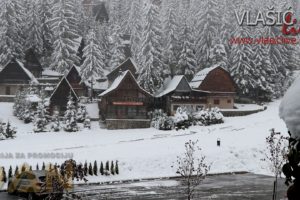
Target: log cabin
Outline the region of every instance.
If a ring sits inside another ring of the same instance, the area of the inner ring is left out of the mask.
[[[174,115],[178,107],[186,107],[187,109],[194,110],[198,110],[206,107],[207,101],[207,96],[208,96],[210,92],[205,91],[195,90],[191,88],[188,81],[186,77],[182,75],[178,75],[173,77],[173,78],[166,81],[165,82],[163,86],[160,90],[155,96],[156,98],[156,102],[161,102],[161,104],[160,108],[161,108],[169,115]]]
[[[8,63],[4,67],[0,72],[0,95],[9,95],[13,96],[16,95],[17,91],[27,87],[31,84],[39,84],[38,80],[35,77],[19,60],[13,59]]]
[[[137,66],[133,60],[132,58],[129,58],[126,60],[117,67],[111,71],[111,72],[107,74],[108,83],[109,87],[118,76],[119,76],[120,72],[124,72],[128,70],[129,70],[134,77],[137,78],[137,70],[138,70]]]
[[[222,67],[216,65],[202,70],[196,74],[190,83],[190,85],[193,89],[203,91],[209,91],[210,93],[207,99],[207,107],[218,107],[221,109],[234,109],[234,101],[236,93],[237,87],[233,79],[228,71]]]
[[[116,129],[139,128],[150,128],[150,121],[148,113],[152,108],[151,103],[153,99],[152,95],[140,87],[130,70],[124,72],[120,72],[119,76],[116,78],[107,90],[99,95],[100,100],[99,101],[100,116],[106,123],[107,129]]]

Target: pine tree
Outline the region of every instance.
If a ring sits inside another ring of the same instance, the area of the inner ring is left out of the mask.
[[[114,163],[115,162],[111,161],[110,171],[112,175],[115,175],[115,170]]]
[[[74,6],[71,0],[58,0],[54,5],[52,9],[53,17],[50,21],[50,26],[54,36],[54,45],[53,43],[54,50],[52,54],[52,62],[50,67],[62,73],[66,72],[72,66],[79,63],[79,59],[77,55],[77,50],[79,50],[74,47],[79,47],[77,26],[78,26],[75,16],[74,10]]]
[[[96,176],[98,176],[98,170],[97,161],[94,162],[93,170],[93,174]]]
[[[47,127],[49,117],[46,105],[46,101],[43,94],[41,96],[41,100],[38,104],[36,114],[35,112],[34,123],[34,132],[45,132]]]
[[[14,175],[15,177],[19,175],[19,170],[18,166],[16,166]]]
[[[219,31],[218,28],[221,27],[220,19],[221,19],[218,9],[218,3],[214,0],[206,0],[201,2],[202,4],[201,9],[198,10],[197,17],[197,29],[196,27],[197,34],[194,34],[197,36],[196,43],[196,49],[195,47],[196,53],[197,63],[200,68],[203,69],[209,62],[210,53],[210,49],[211,49],[214,41],[217,36]]]
[[[113,69],[120,65],[121,63],[125,61],[124,46],[124,42],[122,38],[121,29],[121,27],[119,26],[114,26],[112,32],[112,37],[113,41],[112,41],[110,53],[111,53],[110,64],[111,69]]]
[[[5,134],[6,138],[11,138],[12,139],[16,137],[16,132],[15,128],[11,128],[11,125],[9,121],[8,120],[6,127]]]
[[[2,180],[1,181],[5,183],[7,182],[7,177],[6,172],[4,167],[2,167]]]
[[[96,36],[95,30],[91,29],[87,37],[87,44],[86,46],[83,50],[83,54],[84,60],[81,66],[81,71],[80,71],[83,81],[87,80],[91,82],[91,99],[93,95],[93,84],[95,84],[95,78],[98,77],[103,77],[104,75],[104,64],[105,58],[103,52],[104,52],[98,42]]]
[[[109,169],[109,161],[107,161],[105,166],[105,170],[108,171],[109,171],[110,167]]]
[[[36,166],[36,170],[39,170],[39,165],[37,164]]]
[[[12,178],[13,174],[12,173],[12,166],[10,166],[8,173],[8,179]]]
[[[100,167],[100,174],[103,175],[104,175],[104,171],[103,162],[101,162]]]
[[[118,161],[116,161],[115,172],[118,176],[119,174],[119,170]]]
[[[30,4],[27,15],[27,20],[26,29],[27,27],[26,33],[25,48],[26,50],[31,49],[32,49],[35,54],[39,57],[42,55],[43,51],[43,44],[41,24],[40,17],[38,12],[37,1],[35,0],[33,0]]]
[[[150,0],[150,1],[146,3],[145,10],[146,17],[145,21],[145,25],[143,29],[143,34],[142,57],[142,65],[139,71],[139,75],[138,80],[139,84],[147,91],[152,94],[156,92],[163,84],[162,72],[161,49],[161,23],[159,19],[159,5],[159,1],[154,0]]]
[[[71,94],[71,92],[68,98],[67,109],[65,112],[64,118],[65,122],[64,130],[68,132],[75,132],[79,130],[79,128],[76,121],[76,114],[77,116],[76,108],[74,104],[73,98]]]
[[[23,15],[22,14],[23,10],[20,5],[20,1],[14,0],[4,0],[1,2],[0,17],[0,28],[1,26],[0,35],[0,65],[4,65],[14,58],[23,60],[24,56],[24,47],[23,49],[24,40],[22,32],[22,23],[21,23]]]
[[[46,168],[44,161],[42,165],[42,170],[45,170]]]
[[[29,171],[32,171],[32,166],[30,166],[29,169]]]
[[[86,160],[84,164],[84,170],[83,168],[84,172],[84,176],[87,176],[88,172],[88,165]]]
[[[93,176],[93,171],[92,164],[90,162],[89,165],[88,172],[90,176]]]

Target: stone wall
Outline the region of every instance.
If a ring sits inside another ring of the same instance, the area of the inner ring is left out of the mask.
[[[145,128],[150,128],[150,120],[144,120],[124,119],[106,119],[106,125],[107,129],[111,130],[118,129],[128,129]]]

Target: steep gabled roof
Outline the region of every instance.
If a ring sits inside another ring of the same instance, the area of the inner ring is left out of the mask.
[[[214,65],[214,66],[207,68],[204,69],[198,72],[194,77],[190,83],[190,86],[193,88],[199,88],[199,87],[202,83],[209,73],[217,68],[221,68],[226,71],[228,71],[219,65]]]
[[[131,58],[129,58],[126,60],[117,67],[112,70],[109,74],[108,72],[107,76],[109,76],[114,73],[119,73],[119,72],[123,67],[132,66],[134,67],[136,71],[138,70],[137,66],[133,59]]]
[[[173,79],[170,80],[165,83],[163,87],[155,96],[157,97],[161,97],[170,93],[176,90],[178,86],[181,82],[182,81],[186,81],[186,82],[188,86],[190,91],[192,90],[188,83],[188,82],[185,76],[181,75],[176,75],[178,76],[174,76]]]
[[[63,81],[64,83],[65,81],[70,88],[70,90],[78,101],[79,99],[76,93],[73,89],[69,82],[66,78],[65,75],[57,85],[56,87],[52,93],[49,99],[51,100],[53,96],[56,92],[62,83],[63,85]]]
[[[39,84],[38,80],[35,77],[30,71],[26,68],[25,67],[19,60],[14,59],[10,61],[2,68],[2,71],[1,69],[0,74],[11,62],[15,62],[20,69],[24,72],[31,81],[31,82],[35,84]]]
[[[117,77],[108,89],[99,95],[101,97],[102,97],[110,93],[115,90],[122,84],[123,80],[125,80],[126,77],[130,77],[131,78],[135,81],[136,85],[137,86],[138,86],[140,90],[141,90],[145,93],[151,96],[152,96],[152,95],[143,89],[136,81],[136,80],[132,74],[128,69],[127,71],[123,72],[122,73],[122,74]]]

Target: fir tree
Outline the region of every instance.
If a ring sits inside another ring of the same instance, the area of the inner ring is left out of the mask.
[[[73,66],[74,64],[79,63],[79,59],[77,55],[77,50],[79,50],[74,47],[79,47],[78,37],[79,39],[77,28],[78,24],[77,23],[77,19],[75,18],[74,7],[73,1],[69,0],[58,0],[54,5],[52,9],[53,17],[50,21],[50,26],[54,36],[54,42],[53,44],[54,50],[52,54],[52,62],[50,67],[62,73],[66,72],[69,68]]]
[[[110,52],[111,53],[110,64],[111,69],[113,69],[120,65],[121,63],[125,61],[126,57],[125,59],[124,48],[124,44],[121,33],[121,27],[119,26],[115,26],[112,31],[112,37],[113,39]]]
[[[119,170],[118,161],[116,161],[115,172],[118,176],[119,174]]]
[[[74,104],[73,98],[71,94],[71,92],[68,98],[67,109],[65,112],[64,118],[65,122],[64,130],[68,132],[75,132],[79,130],[79,128],[76,121],[76,114],[77,116],[76,108]]]
[[[6,183],[7,181],[7,177],[6,172],[4,167],[2,167],[2,182]]]
[[[103,175],[104,175],[104,169],[103,162],[101,162],[100,167],[100,174]]]
[[[101,48],[97,40],[95,30],[91,29],[87,37],[87,44],[85,48],[83,50],[83,54],[84,60],[81,66],[81,71],[80,71],[83,81],[89,80],[91,83],[91,96],[92,98],[93,90],[93,84],[95,84],[95,77],[103,77],[104,75],[104,62],[105,58],[103,54],[104,51]]]
[[[6,138],[11,138],[12,139],[16,137],[15,134],[16,136],[16,132],[15,128],[11,128],[11,125],[9,121],[8,120],[6,127],[5,134]]]
[[[93,168],[91,163],[89,163],[88,174],[91,176],[93,176]]]
[[[8,173],[8,179],[12,178],[13,174],[12,173],[12,166],[10,166]]]
[[[36,170],[39,170],[39,165],[37,164],[36,166]]]
[[[110,171],[112,175],[115,175],[115,170],[114,163],[115,162],[111,161]]]
[[[88,172],[88,165],[86,160],[84,164],[84,170],[83,168],[84,172],[84,176],[87,176]]]
[[[93,171],[93,173],[96,177],[98,174],[98,170],[97,161],[94,162]]]
[[[163,84],[162,72],[161,49],[161,23],[159,19],[159,5],[157,5],[159,1],[151,0],[145,4],[145,10],[146,14],[145,25],[143,29],[143,34],[142,57],[142,65],[139,71],[139,75],[138,80],[139,84],[147,91],[152,94],[156,92]]]
[[[107,161],[105,166],[105,170],[108,171],[110,170],[109,165],[109,161]]]
[[[46,101],[43,94],[42,93],[41,100],[38,104],[36,114],[35,112],[34,123],[34,132],[45,132],[47,127],[45,126],[49,123],[48,122],[49,117],[46,105]]]
[[[45,170],[46,168],[44,161],[42,165],[42,170]]]
[[[15,177],[19,175],[19,170],[18,166],[16,166],[14,175]]]

